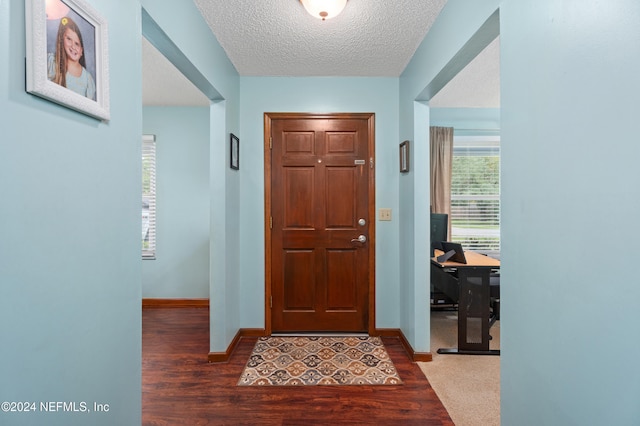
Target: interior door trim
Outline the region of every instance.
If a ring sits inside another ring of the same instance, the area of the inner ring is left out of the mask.
[[[272,120],[283,119],[366,119],[368,127],[368,139],[369,163],[370,169],[368,187],[368,196],[369,246],[370,244],[368,263],[369,270],[368,319],[368,335],[376,335],[375,286],[375,251],[376,233],[375,196],[375,113],[273,113],[265,112],[264,117],[264,184],[265,190],[264,199],[265,203],[264,218],[265,240],[265,335],[272,335],[272,323],[271,300],[272,294],[271,271],[271,262],[272,258],[271,245],[272,234],[271,227],[271,192],[272,163],[271,140]]]

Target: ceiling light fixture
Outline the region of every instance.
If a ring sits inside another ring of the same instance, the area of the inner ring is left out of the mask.
[[[340,14],[346,5],[347,0],[300,0],[300,1],[310,15],[323,20],[330,19]]]

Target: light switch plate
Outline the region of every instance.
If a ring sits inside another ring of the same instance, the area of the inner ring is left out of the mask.
[[[382,221],[391,221],[391,214],[392,210],[389,208],[380,208],[379,211],[379,220]]]

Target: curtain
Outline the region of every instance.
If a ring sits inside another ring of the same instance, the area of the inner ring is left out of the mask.
[[[430,196],[431,212],[436,213],[446,213],[449,218],[449,223],[448,238],[451,239],[451,190],[452,168],[453,144],[453,127],[431,127],[430,129]]]

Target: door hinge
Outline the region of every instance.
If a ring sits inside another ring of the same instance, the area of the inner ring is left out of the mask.
[[[270,221],[269,225],[270,229],[272,229],[273,223],[273,219],[271,215],[270,217]]]
[[[272,137],[270,137],[270,141],[269,148],[272,149],[272,146],[273,142]]]
[[[274,307],[273,306],[273,298],[274,297],[270,296],[270,308]]]
[[[370,157],[370,168],[373,169],[374,167],[374,161],[373,157]]]

